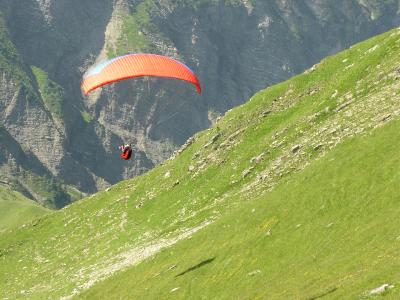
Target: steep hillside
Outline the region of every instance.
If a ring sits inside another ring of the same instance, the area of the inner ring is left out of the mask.
[[[324,296],[336,298],[367,297],[370,291],[386,283],[393,287],[385,293],[399,295],[398,214],[399,210],[396,184],[398,180],[400,112],[400,30],[396,29],[350,48],[335,56],[325,59],[301,75],[258,93],[246,104],[227,113],[212,129],[196,134],[170,159],[145,175],[123,182],[20,229],[2,233],[0,237],[0,297],[51,298],[81,296],[109,299],[113,295],[123,298],[129,296],[139,298],[192,298],[199,294],[209,298],[287,298],[314,299]]]
[[[40,206],[36,203],[20,194],[9,190],[0,186],[0,232],[9,228],[15,227],[21,225],[39,217],[49,212],[48,210]]]
[[[334,53],[356,42],[399,25],[399,0],[377,1],[370,0],[330,1],[307,0],[303,1],[243,1],[207,0],[203,1],[119,0],[56,0],[28,0],[24,1],[2,0],[0,4],[0,128],[2,135],[0,146],[0,176],[3,180],[15,182],[15,186],[28,196],[53,207],[61,207],[77,198],[70,191],[70,185],[85,193],[92,193],[122,179],[141,174],[167,158],[194,133],[213,124],[220,114],[245,101],[256,91],[300,73],[323,57]],[[81,76],[91,64],[116,55],[144,51],[169,55],[185,62],[198,74],[205,91],[201,97],[185,84],[170,80],[138,79],[111,86],[84,98],[80,91]],[[33,177],[40,182],[53,181],[58,188],[52,199],[47,199],[27,177]],[[126,164],[118,158],[118,144],[129,141],[135,145],[135,158]]]
[[[139,265],[116,275],[96,285],[78,298],[82,299],[310,299],[357,299],[367,297],[371,291],[385,284],[391,287],[384,293],[394,299],[400,298],[400,247],[399,216],[400,210],[397,183],[400,179],[399,165],[400,161],[400,121],[398,120],[363,137],[347,141],[318,161],[312,163],[306,170],[283,181],[273,192],[248,198],[242,197],[243,203],[189,239],[182,241]],[[101,267],[91,274],[94,280],[100,274],[107,277]],[[232,202],[240,199],[227,198]],[[136,249],[136,255],[143,250]],[[110,273],[113,267],[107,266]],[[118,261],[111,266],[118,266]]]

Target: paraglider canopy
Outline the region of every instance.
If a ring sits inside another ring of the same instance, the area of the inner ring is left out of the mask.
[[[200,83],[197,77],[191,69],[182,63],[174,59],[164,56],[153,54],[139,53],[141,54],[130,54],[118,57],[96,65],[91,68],[85,73],[81,86],[84,94],[87,94],[93,90],[104,85],[115,82],[131,78],[147,76],[151,76],[173,78],[189,82],[196,86],[196,90],[200,95],[201,89]]]

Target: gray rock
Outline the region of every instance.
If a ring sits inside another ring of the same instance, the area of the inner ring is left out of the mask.
[[[179,287],[177,287],[172,289],[171,288],[170,293],[171,293],[175,292],[181,288]]]
[[[296,146],[292,147],[291,151],[293,152],[291,153],[295,153],[299,151],[301,147],[301,145],[294,145]]]
[[[390,118],[391,118],[392,115],[391,114],[387,114],[383,116],[382,116],[381,120],[382,122],[388,120]]]
[[[270,110],[265,110],[267,111],[263,111],[261,114],[262,117],[265,117],[269,115],[272,111]]]
[[[172,187],[174,187],[180,184],[180,181],[178,180],[174,182]]]
[[[197,151],[197,152],[193,154],[192,159],[195,159],[199,157],[200,155],[200,151]]]
[[[264,155],[265,157],[265,152],[262,152],[261,154],[250,159],[250,163],[256,163],[256,164],[260,163],[263,159]]]
[[[247,169],[245,169],[242,173],[242,177],[245,178],[249,175],[254,168],[254,167],[254,166]]]
[[[316,151],[317,151],[323,147],[323,144],[319,144],[315,146],[314,146],[313,150]]]
[[[375,295],[384,293],[386,290],[394,288],[394,285],[392,285],[385,283],[387,284],[384,284],[374,289],[369,292],[369,295]]]
[[[352,100],[350,100],[342,104],[334,110],[336,113],[342,110],[348,106],[354,101]]]
[[[248,273],[248,276],[254,276],[261,273],[261,270],[257,269],[258,270],[255,270],[251,272]]]
[[[210,146],[211,145],[216,142],[221,135],[222,134],[218,133],[214,135],[207,144],[204,145],[204,148],[206,148]]]

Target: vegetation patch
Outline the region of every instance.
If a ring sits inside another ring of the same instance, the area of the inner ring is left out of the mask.
[[[63,88],[55,82],[51,80],[46,72],[39,68],[34,66],[31,66],[32,71],[35,76],[39,89],[42,99],[48,111],[55,117],[62,120],[63,114]]]
[[[82,118],[86,123],[88,123],[92,122],[93,118],[88,112],[84,111],[80,111]]]
[[[117,16],[122,22],[121,27],[121,31],[114,45],[107,44],[106,48],[108,57],[110,58],[123,55],[130,53],[143,52],[150,50],[152,46],[145,33],[149,31],[152,27],[150,20],[150,15],[149,11],[152,5],[152,1],[145,1],[137,4],[135,11],[132,13],[122,12]]]
[[[10,228],[14,228],[23,224],[31,221],[50,212],[49,210],[43,207],[19,193],[0,186],[0,232]]]

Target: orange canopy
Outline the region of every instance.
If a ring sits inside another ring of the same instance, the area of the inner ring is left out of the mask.
[[[110,83],[131,78],[145,76],[152,76],[173,78],[183,80],[191,83],[195,85],[198,93],[201,94],[201,88],[199,80],[193,72],[184,64],[168,57],[152,54],[131,54],[119,57],[107,61],[90,68],[83,78],[81,86],[84,93],[87,94],[91,91],[97,88]]]

